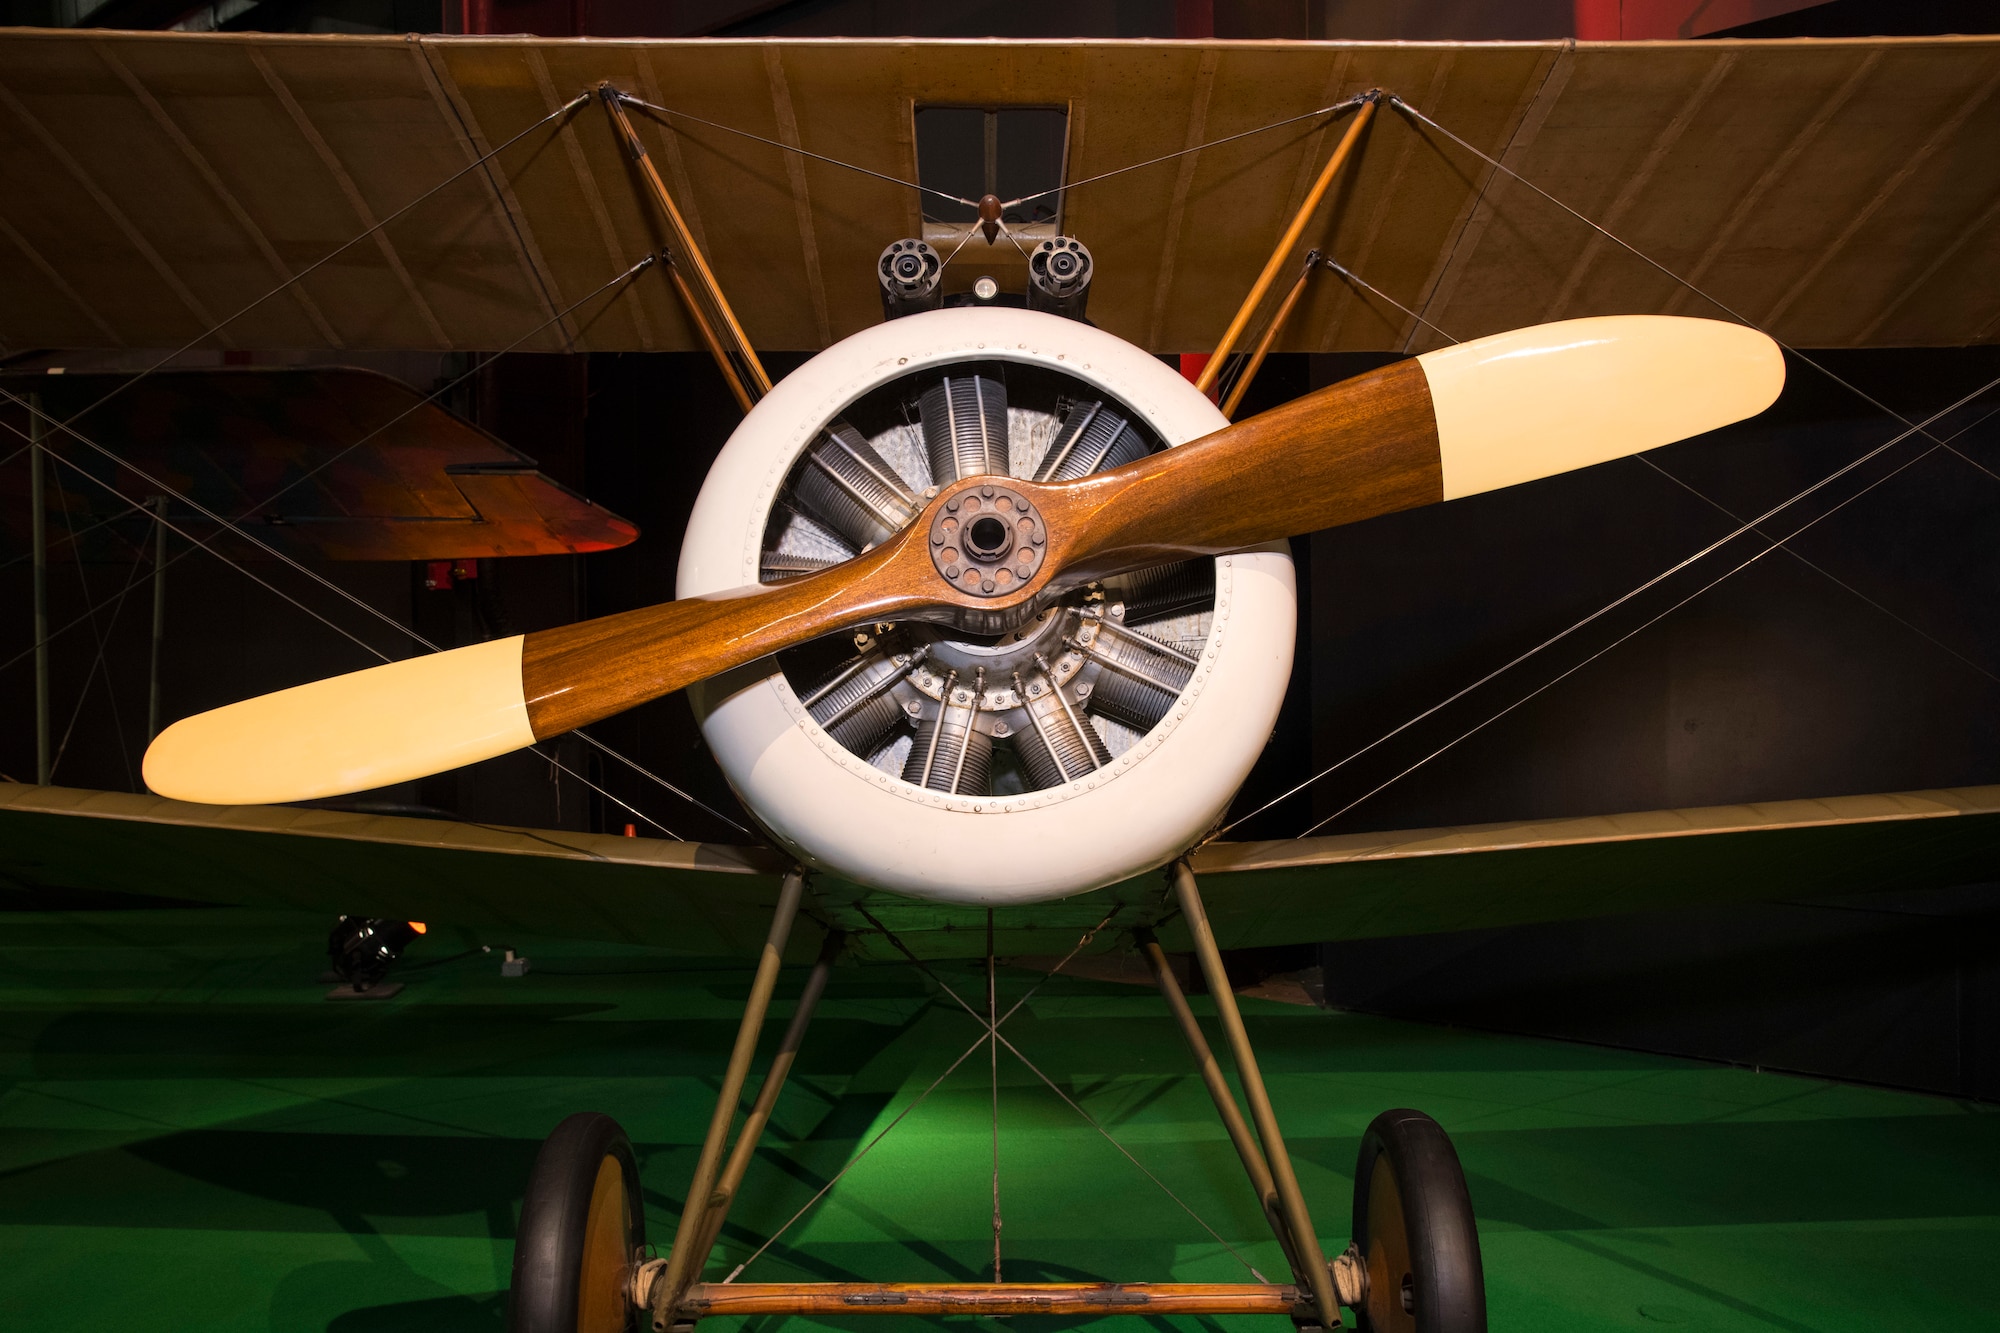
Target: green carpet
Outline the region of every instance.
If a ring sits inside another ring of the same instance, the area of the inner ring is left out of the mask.
[[[0,1128],[0,1322],[13,1329],[461,1331],[501,1327],[517,1199],[541,1137],[569,1111],[599,1109],[620,1118],[639,1147],[653,1239],[669,1235],[748,980],[741,969],[690,970],[628,948],[516,940],[536,961],[530,977],[501,979],[496,959],[439,929],[411,949],[404,993],[390,1002],[329,1004],[316,984],[324,920],[220,909],[0,915],[5,1061]],[[1248,1001],[1245,1009],[1323,1237],[1344,1245],[1357,1136],[1377,1111],[1407,1104],[1435,1114],[1455,1138],[1480,1212],[1493,1329],[1965,1330],[2000,1326],[2000,1117],[1991,1106]],[[1252,1264],[1275,1276],[1279,1265],[1223,1134],[1156,995],[1134,987],[1051,979],[1005,1030],[1023,1051]],[[839,970],[723,1244],[728,1267],[747,1256],[977,1037],[977,1027],[909,969]],[[746,1273],[748,1278],[984,1279],[990,1275],[990,1075],[980,1050]],[[1000,1067],[1006,1274],[1009,1279],[1239,1280],[1242,1263],[1004,1051]],[[1160,1327],[1279,1327],[1276,1320],[1153,1320]],[[1002,1007],[1041,978],[1003,972]],[[908,1328],[910,1320],[848,1319],[840,1327]],[[977,975],[955,964],[945,980],[976,989]]]

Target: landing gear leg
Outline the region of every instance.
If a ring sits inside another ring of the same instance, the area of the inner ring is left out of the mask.
[[[1193,939],[1196,955],[1225,1033],[1262,1150],[1265,1170],[1258,1171],[1246,1140],[1236,1144],[1269,1215],[1271,1196],[1274,1192],[1283,1226],[1279,1234],[1286,1250],[1300,1285],[1310,1290],[1323,1329],[1340,1327],[1339,1304],[1331,1270],[1322,1252],[1243,1022],[1192,871],[1184,860],[1171,868],[1176,898]],[[1210,1080],[1203,1072],[1221,1108],[1228,1091],[1219,1074]],[[1197,1061],[1211,1067],[1214,1062],[1204,1043],[1195,1049]],[[1172,982],[1163,958],[1154,967],[1164,986]],[[1199,1039],[1199,1026],[1193,1026],[1191,1042]],[[1241,1119],[1224,1112],[1225,1124]],[[1191,1014],[1183,1032],[1190,1030]]]
[[[621,1128],[608,1116],[586,1112],[566,1119],[542,1146],[525,1198],[510,1299],[510,1333],[634,1333],[644,1327],[663,1331],[681,1291],[700,1274],[790,1068],[842,941],[837,933],[829,936],[726,1166],[722,1158],[803,892],[803,872],[795,870],[782,883],[771,926],[668,1258],[643,1263],[643,1211],[630,1143]]]
[[[1309,1289],[1323,1329],[1339,1326],[1338,1304],[1353,1307],[1361,1333],[1486,1333],[1483,1274],[1473,1213],[1462,1169],[1444,1129],[1420,1111],[1392,1110],[1377,1117],[1364,1135],[1356,1174],[1351,1247],[1331,1264],[1325,1262],[1191,870],[1183,861],[1172,868],[1174,890],[1231,1051],[1258,1136],[1255,1143],[1160,946],[1148,933],[1140,941],[1300,1286]]]

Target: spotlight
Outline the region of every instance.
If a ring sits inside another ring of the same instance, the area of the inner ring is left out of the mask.
[[[328,937],[328,952],[332,970],[356,991],[369,990],[384,978],[410,942],[427,931],[425,923],[341,915]]]

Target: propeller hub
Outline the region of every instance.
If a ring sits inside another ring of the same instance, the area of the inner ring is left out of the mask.
[[[997,598],[1017,593],[1033,581],[1040,570],[1047,551],[1047,528],[1038,508],[1020,491],[1007,485],[974,484],[945,499],[934,512],[929,535],[930,555],[939,574],[958,591],[972,596]]]

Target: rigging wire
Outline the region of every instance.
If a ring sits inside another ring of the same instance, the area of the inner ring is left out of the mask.
[[[1001,207],[1011,208],[1046,197],[1059,194],[1144,168],[1250,137],[1302,121],[1330,115],[1359,105],[1378,95],[1380,90],[1372,90],[1330,105],[1123,167],[1007,201]]]
[[[1306,829],[1299,837],[1308,836],[1432,760],[1502,718],[1721,583],[1779,549],[1811,527],[1838,512],[1873,489],[1946,446],[1940,440],[1800,526],[1782,540],[1767,539],[1767,546],[1583,659],[1485,719]],[[1999,377],[1977,392],[1982,393],[2000,386]],[[1899,441],[1916,433],[1916,427],[1898,437]]]
[[[190,543],[212,554],[226,566],[243,575],[385,663],[393,660],[372,645],[251,571],[248,567],[224,555],[161,514],[155,520]],[[677,841],[685,841],[661,820],[643,812],[562,763],[556,756],[535,745],[526,748],[552,766],[636,817],[661,830]],[[37,444],[56,462],[71,469],[135,508],[140,506],[111,483],[82,468],[71,459]],[[0,421],[0,427],[23,439],[32,438],[10,422]],[[593,739],[593,744],[611,754],[616,753]]]
[[[76,429],[67,421],[55,423],[56,428],[113,463],[159,489],[163,493],[195,510],[198,514],[242,539],[431,651],[438,651],[438,647],[413,628],[402,624],[384,612],[252,534],[239,523],[228,519]],[[598,289],[599,293],[613,284],[630,278],[657,261],[657,256],[649,254],[623,274]],[[27,400],[0,385],[0,396],[47,420],[47,413],[40,413]],[[42,448],[57,457],[44,440]]]
[[[241,522],[227,519],[153,476],[108,448],[78,431],[69,423],[84,415],[80,412],[67,421],[56,423],[57,428],[105,457],[115,464],[128,470],[195,510],[204,517],[262,550],[412,640],[421,647],[432,652],[440,651],[439,647],[413,628],[409,627],[252,534],[241,526]],[[539,324],[500,352],[493,353],[485,360],[407,408],[389,421],[319,463],[275,492],[261,504],[252,506],[245,516],[262,508],[276,498],[332,464],[396,423],[448,391],[548,325],[562,319],[619,284],[626,283],[658,261],[659,255],[649,254],[629,268],[570,305],[557,315]],[[636,772],[699,808],[737,831],[748,834],[749,830],[663,778],[631,760],[609,746],[578,730],[577,734],[608,756],[626,764]],[[35,411],[25,400],[0,385],[0,396],[13,401],[31,413]],[[45,451],[67,463],[84,476],[98,481],[91,473],[45,447]],[[647,822],[678,838],[667,825],[650,816],[640,815]],[[196,543],[227,564],[236,564],[205,543]],[[608,798],[629,812],[639,814],[629,804],[616,798]],[[579,777],[592,790],[605,794],[601,788]],[[369,650],[385,661],[391,660],[370,646]],[[171,529],[186,535],[181,529],[168,524]],[[286,597],[303,609],[303,604]],[[331,627],[332,622],[317,616]],[[100,402],[106,401],[111,395],[107,394]],[[20,660],[18,656],[7,664]],[[46,421],[47,413],[40,413]],[[94,608],[85,614],[94,614]],[[264,582],[265,587],[276,589]]]
[[[857,903],[854,909],[917,969],[989,1032],[979,1040],[982,1045],[990,1040],[1005,1047],[1031,1072],[1183,1210],[1260,1282],[1265,1280],[1251,1262],[1152,1171],[1143,1164],[1099,1122],[998,1030],[999,1024],[988,1025],[988,1020],[913,952],[898,936]],[[1079,951],[1102,927],[1101,923],[1076,947]],[[1118,908],[1104,918],[1107,924]],[[1018,1006],[1009,1010],[1009,1018]]]
[[[116,596],[109,625],[102,630],[98,628],[94,611],[89,613],[95,652],[92,664],[79,691],[75,707],[49,765],[49,774],[52,781],[88,700],[99,671],[104,672],[107,698],[112,713],[114,734],[118,741],[120,756],[129,786],[133,778],[129,752],[117,703],[117,693],[111,686],[106,647],[121,616],[126,597],[132,589],[144,561],[142,553],[132,563],[123,587]],[[92,595],[80,554],[73,562],[86,604]],[[65,505],[62,511],[71,544],[76,540],[74,517]]]
[[[1933,414],[1918,425],[1913,425],[1851,461],[1837,470],[1769,509],[1757,517],[1741,524],[1729,533],[1681,560],[1655,576],[1645,581],[1559,632],[1497,667],[1428,708],[1422,711],[1314,775],[1212,833],[1201,845],[1214,841],[1236,827],[1310,787],[1393,738],[1408,730],[1551,647],[1605,616],[1746,533],[1754,532],[1773,517],[1907,439],[1919,433],[1922,428],[1955,411],[1996,388],[2000,388],[2000,378],[1996,378],[1957,401]],[[1830,514],[1886,480],[1886,476],[1870,484],[1826,512]],[[1941,441],[1887,475],[1891,476],[1943,446]],[[1620,638],[1591,656],[1577,666],[1585,665],[1624,639]],[[1790,540],[1812,524],[1807,523],[1784,540]],[[1321,827],[1327,821],[1322,820],[1312,828]],[[1524,699],[1509,707],[1508,712]],[[1571,668],[1567,675],[1579,668]]]
[[[1948,443],[1971,427],[1967,426],[1943,441],[1929,431],[1928,426],[1994,387],[1990,384],[1914,425],[1902,415],[1794,347],[1774,337],[1772,342],[1907,429],[1753,520],[1631,590],[1524,653],[1483,676],[1318,773],[1207,835],[1198,845],[1205,845],[1316,783],[1347,764],[1564,639],[1744,533],[1758,528],[1763,522],[1912,435],[1921,433],[1931,440],[1982,471],[1990,471]],[[1397,95],[1389,94],[1385,100],[1441,133],[1494,168],[1522,184],[1673,281],[1706,300],[1747,327],[1772,336],[1731,307],[1531,181],[1496,158],[1473,145]],[[1460,341],[1330,258],[1322,261],[1353,282],[1385,300],[1453,343]],[[1307,834],[1329,822],[1324,819],[1307,830]],[[1873,488],[1874,482],[1849,500]],[[1585,661],[1593,660],[1605,649]]]
[[[1794,559],[1918,635],[1978,673],[2000,685],[2000,676],[1807,557],[1789,545],[1791,538],[1774,539],[1758,528],[1756,535],[1774,543]],[[1712,507],[1734,522],[1741,522],[1740,515],[1663,467],[1647,455],[1639,454],[1635,459]],[[2000,412],[2000,408],[1994,408],[1949,436],[1947,440],[1959,438]],[[1958,450],[1952,449],[1951,453],[1964,457]]]
[[[1770,332],[1732,307],[1506,165],[1461,137],[1398,96],[1390,94],[1388,101],[1446,136],[1496,169],[1517,181],[1660,273],[1747,327],[1763,333],[1787,352],[1871,406],[1907,426],[1909,419],[1792,345],[1777,338]]]
[[[1789,546],[1787,540],[1776,543],[1792,558],[1904,626],[1981,674],[2000,684],[2000,676],[1952,647]],[[1462,341],[1333,260],[1327,259],[1324,263],[1344,277],[1380,297],[1409,317],[1418,321],[1452,344]],[[1632,457],[1737,523],[1743,522],[1741,515],[1668,470],[1647,454],[1639,454]],[[1951,447],[1948,442],[1942,442],[1955,455],[1996,480],[2000,478],[1959,450]],[[1951,439],[1967,433],[2000,409],[1994,409],[1954,432]],[[1756,535],[1771,540],[1762,530],[1758,529]]]
[[[1361,104],[1376,92],[1357,95],[1320,108],[1192,146],[1004,202],[1001,209],[1010,209],[1138,170],[1314,118],[1331,115]],[[979,202],[825,155],[687,112],[662,106],[614,89],[619,102],[661,115],[684,119],[793,153],[976,209]]]
[[[983,1033],[886,1125],[782,1225],[723,1279],[725,1285],[733,1282],[802,1218],[919,1106],[961,1065],[991,1040],[989,1034]],[[1003,1025],[1057,975],[1106,927],[1124,906],[1118,904],[1079,939],[1076,945],[1048,973],[1025,992],[993,1026]],[[901,949],[901,945],[878,921],[875,925]],[[872,917],[863,908],[862,915],[872,921]]]
[[[613,88],[610,93],[622,104],[635,107],[664,116],[677,117],[848,170],[976,209],[978,201],[963,198],[938,189],[896,177],[718,122],[687,112],[659,105]]]
[[[356,244],[400,218],[439,192],[497,156],[519,141],[552,121],[569,114],[590,100],[590,94],[586,91],[570,102],[555,109],[416,197],[231,314],[159,359],[131,380],[123,382],[61,423],[65,427],[77,421],[231,324],[241,317],[297,283]]]

